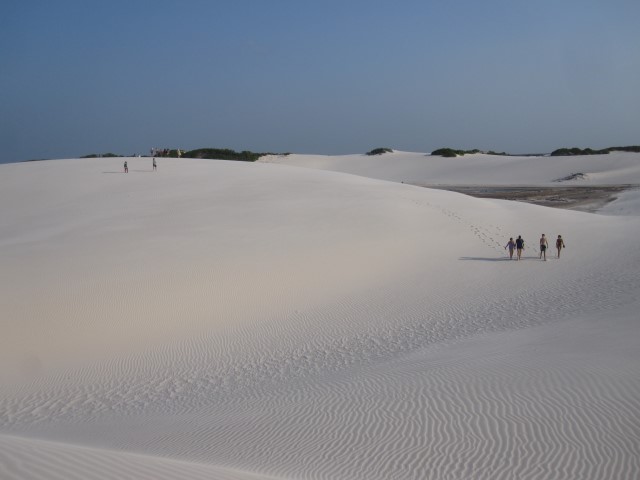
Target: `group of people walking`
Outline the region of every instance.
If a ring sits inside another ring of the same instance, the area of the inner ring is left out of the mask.
[[[513,259],[514,253],[515,251],[517,260],[521,260],[523,252],[525,248],[525,240],[519,235],[517,239],[510,238],[504,248],[509,250],[510,259]],[[548,241],[546,236],[543,233],[539,241],[540,253],[539,258],[546,261],[546,252],[549,247]],[[559,234],[556,240],[557,258],[560,258],[561,250],[566,247],[563,238]]]

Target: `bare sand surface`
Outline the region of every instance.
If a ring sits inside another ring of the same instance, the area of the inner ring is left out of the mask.
[[[260,162],[281,163],[302,167],[329,170],[424,187],[454,191],[476,197],[511,200],[592,213],[600,213],[610,215],[636,215],[640,170],[640,154],[618,151],[607,155],[553,157],[503,156],[478,154],[449,158],[428,155],[424,153],[395,151],[391,153],[376,156],[356,155],[339,156],[293,155],[285,157],[270,156],[261,158]]]
[[[153,173],[151,159],[129,157],[125,175],[121,158],[79,159],[0,165],[0,480],[173,480],[177,479],[274,480],[309,479],[354,480],[551,480],[629,480],[640,472],[640,321],[640,245],[630,240],[640,233],[640,198],[638,190],[619,193],[618,214],[596,214],[461,194],[400,183],[510,187],[525,178],[527,187],[574,172],[587,173],[589,185],[640,184],[640,157],[570,160],[576,164],[482,157],[453,163],[417,155],[394,154],[375,161],[372,169],[383,178],[286,165],[189,159],[162,159]],[[542,261],[536,247],[540,232],[564,237],[567,249]],[[504,244],[519,233],[527,241],[522,261],[511,261]],[[365,168],[365,158],[333,159],[351,169]],[[624,244],[624,255],[602,254]]]

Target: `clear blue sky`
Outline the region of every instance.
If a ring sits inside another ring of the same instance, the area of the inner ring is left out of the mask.
[[[150,147],[192,148],[213,147],[258,151],[330,154],[363,153],[376,147],[425,152],[441,147],[493,149],[513,153],[547,152],[565,146],[600,148],[640,143],[640,2],[636,0],[485,0],[397,0],[391,1],[217,0],[3,0],[0,15],[0,162],[78,156],[91,153],[148,154]]]

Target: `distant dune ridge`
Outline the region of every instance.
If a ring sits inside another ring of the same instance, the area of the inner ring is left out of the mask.
[[[630,479],[640,470],[640,321],[640,245],[635,240],[640,232],[640,153],[630,152],[560,157],[517,157],[477,154],[446,158],[396,151],[375,155],[271,155],[254,162],[159,157],[157,173],[147,157],[75,159],[0,165],[0,478],[5,479],[348,479]],[[554,186],[574,184],[629,186],[596,213],[554,209],[525,203],[468,196],[426,185]],[[510,260],[504,244],[520,234],[527,240],[523,261]],[[541,260],[538,240],[543,232],[550,239],[546,262]],[[567,247],[557,260],[554,240],[561,233]]]

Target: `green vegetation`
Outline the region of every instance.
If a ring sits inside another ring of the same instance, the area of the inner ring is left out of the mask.
[[[600,150],[594,150],[590,148],[583,149],[577,148],[564,148],[558,149],[552,152],[550,156],[566,156],[589,155],[595,155],[608,154],[614,151],[622,151],[629,152],[640,153],[640,146],[628,146],[624,147],[612,147]]]
[[[257,153],[249,151],[236,152],[230,149],[208,148],[202,148],[189,151],[180,150],[180,155],[177,149],[170,149],[160,150],[156,156],[158,157],[173,158],[183,157],[188,158],[211,159],[232,160],[253,162],[262,156],[269,155],[273,153]],[[102,154],[90,154],[79,158],[98,158],[121,157],[124,156],[112,153],[106,153]],[[272,154],[275,155],[289,155],[288,152],[283,154]]]
[[[289,153],[262,153],[247,151],[237,152],[231,149],[209,148],[202,148],[189,151],[185,151],[181,150],[179,155],[177,149],[167,149],[157,156],[171,157],[176,158],[180,156],[185,158],[213,159],[243,161],[253,162],[266,155],[289,155]],[[623,147],[614,147],[598,150],[594,150],[590,148],[561,148],[554,151],[549,155],[553,156],[568,156],[609,154],[610,152],[617,151],[640,153],[640,146],[625,146]],[[442,148],[432,151],[431,156],[439,156],[451,158],[468,154],[484,153],[490,155],[499,155],[506,156],[511,154],[504,152],[499,152],[491,151],[485,152],[478,149],[466,150],[462,150],[450,148]],[[393,153],[393,149],[384,147],[380,147],[372,150],[365,154],[369,156],[380,155],[388,153]],[[110,153],[92,154],[86,155],[80,158],[99,158],[122,157],[122,155]]]
[[[376,148],[366,153],[366,155],[372,156],[375,155],[380,155],[386,153],[392,153],[393,151],[392,149],[388,148]]]
[[[441,148],[431,152],[431,156],[453,157],[462,156],[466,154],[470,154],[483,153],[478,149],[463,151],[465,150],[459,150],[448,148]]]
[[[108,158],[119,157],[121,156],[113,153],[105,153],[103,154],[90,154],[79,158]]]
[[[283,154],[263,153],[257,153],[249,151],[236,152],[236,151],[229,149],[204,148],[183,152],[182,153],[182,157],[190,158],[209,159],[232,160],[253,162],[266,155],[288,155],[288,153]],[[170,150],[169,155],[171,157],[177,157],[177,150]]]

